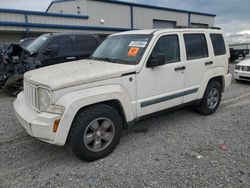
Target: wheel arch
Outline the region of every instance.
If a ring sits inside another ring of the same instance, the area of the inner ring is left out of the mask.
[[[208,84],[213,81],[215,81],[219,83],[221,87],[223,93],[225,90],[225,80],[224,76],[221,75],[219,76],[214,77],[209,80]]]
[[[75,115],[76,118],[77,114],[83,110],[84,110],[89,107],[100,104],[104,104],[113,108],[117,111],[122,119],[123,124],[123,128],[125,128],[126,125],[125,124],[127,123],[126,119],[126,115],[124,111],[124,107],[123,109],[121,102],[117,99],[113,99],[111,100],[103,101],[91,104],[90,104],[79,109]]]
[[[76,116],[81,110],[85,109],[90,106],[98,104],[105,104],[110,106],[118,111],[122,118],[124,127],[126,126],[126,123],[132,121],[135,117],[135,113],[131,103],[130,97],[124,88],[118,85],[114,85],[112,86],[102,86],[94,88],[79,90],[81,91],[76,91],[65,95],[65,96],[61,97],[57,103],[59,105],[65,106],[65,111],[61,119],[56,137],[54,142],[58,145],[63,145],[65,144],[73,121]]]
[[[208,85],[211,81],[216,81],[220,83],[218,84],[220,84],[222,88],[222,92],[226,91],[225,90],[225,71],[224,67],[217,67],[219,68],[211,69],[205,73],[202,79],[201,84],[199,90],[199,94],[198,98],[201,99],[203,96]]]

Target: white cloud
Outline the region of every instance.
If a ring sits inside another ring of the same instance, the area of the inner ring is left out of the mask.
[[[229,42],[229,44],[235,44],[246,43],[250,43],[250,34],[229,34],[227,35]]]
[[[250,43],[250,23],[248,22],[243,21],[234,19],[235,20],[230,20],[224,23],[221,23],[217,25],[222,28],[222,30],[226,31],[227,32],[227,36],[230,44],[246,43]]]
[[[250,35],[250,30],[245,30],[240,32],[237,34],[242,34],[240,35],[246,34]]]

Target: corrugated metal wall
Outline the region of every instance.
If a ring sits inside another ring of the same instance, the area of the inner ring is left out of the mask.
[[[29,15],[28,17],[29,23],[40,23],[44,24],[44,23],[48,24],[52,24],[67,25],[85,25],[87,24],[87,20],[83,19],[70,18],[62,17],[47,16],[35,15]]]
[[[200,23],[207,24],[210,26],[214,26],[214,16],[209,16],[194,14],[190,14],[189,12],[181,11],[166,10],[133,5],[129,4],[120,4],[95,0],[72,0],[70,1],[57,3],[53,3],[48,10],[49,13],[58,13],[56,14],[37,13],[35,12],[25,11],[17,13],[16,11],[8,11],[0,9],[0,32],[4,32],[4,35],[0,33],[0,45],[5,42],[14,41],[18,38],[20,39],[30,33],[40,34],[50,32],[82,31],[103,34],[108,34],[125,30],[134,29],[153,29],[153,20],[171,21],[175,21],[176,25],[187,26],[189,25],[189,21],[192,23]],[[15,32],[16,36],[12,33]]]
[[[191,23],[196,23],[207,24],[211,27],[213,27],[215,23],[215,21],[214,17],[212,17],[201,15],[191,14]]]
[[[24,16],[23,15],[23,14],[14,13],[10,13],[0,12],[0,21],[4,21],[7,22],[11,21],[16,22],[24,22],[25,20]]]
[[[0,12],[0,22],[25,22],[25,18],[23,14],[15,13],[10,13]],[[27,31],[25,27],[19,27],[5,26],[1,26],[0,24],[0,32],[2,31],[5,35],[1,35],[0,40],[0,44],[6,42],[6,41],[8,42],[11,37],[14,37],[13,40],[15,40],[15,37],[13,34],[9,35],[10,36],[6,38],[7,35],[6,35],[6,31],[23,32]]]
[[[49,12],[65,13],[69,14],[84,14],[83,11],[82,13],[80,8],[79,10],[78,7],[81,8],[81,5],[80,0],[75,0],[77,1],[67,1],[59,2],[52,4],[52,5],[49,10]],[[80,13],[78,11],[80,10]]]
[[[60,13],[62,10],[64,14],[65,13],[69,14],[71,13],[76,15],[79,10],[82,15],[88,15],[89,19],[88,20],[84,20],[84,25],[89,26],[96,26],[111,27],[130,28],[130,7],[128,6],[121,5],[117,4],[113,4],[102,2],[91,0],[77,0],[75,1],[63,2],[55,3],[50,7],[49,12],[53,12]],[[105,23],[101,23],[101,19],[103,19]]]
[[[74,0],[76,1],[61,2],[57,2],[51,5],[50,9],[49,7],[49,12],[58,13],[62,13],[80,15],[88,15],[89,19],[88,20],[84,20],[80,23],[75,24],[90,26],[116,27],[125,28],[130,28],[130,8],[131,7],[117,4],[112,4],[98,1],[90,0]],[[101,23],[102,18],[104,21],[104,23]]]
[[[54,3],[49,10],[49,12],[55,12],[60,13],[61,9],[65,13],[76,13],[79,7],[81,14],[86,15],[90,17],[86,24],[86,25],[103,26],[112,26],[126,28],[130,28],[131,24],[131,7],[128,5],[121,5],[113,3],[109,3],[100,1],[90,0],[77,0],[75,1],[70,1],[66,3],[63,2],[59,3]],[[153,29],[153,19],[171,21],[176,21],[176,24],[182,26],[189,26],[189,14],[184,12],[173,11],[163,10],[133,6],[133,23],[135,29]],[[207,24],[210,26],[214,26],[214,17],[202,15],[195,14],[191,14],[190,18],[190,22]],[[99,23],[101,19],[105,20],[104,24]]]
[[[33,33],[37,33],[41,34],[45,33],[58,32],[81,32],[88,33],[107,34],[114,33],[116,32],[106,31],[101,31],[91,30],[87,29],[89,30],[75,29],[60,29],[44,28],[32,28],[31,31]]]
[[[153,9],[137,7],[134,7],[133,9],[134,21],[134,27],[138,29],[143,29],[147,28],[148,29],[152,29],[153,27],[153,19],[164,20],[172,21],[176,21],[178,26],[179,25],[188,26],[189,21],[188,20],[188,14],[186,13],[182,13],[169,11]]]
[[[130,15],[130,7],[128,6],[121,5],[117,4],[113,4],[95,1],[87,1],[86,4],[87,10],[86,8],[86,13],[89,17],[88,22],[89,25],[99,26],[125,28],[130,28],[131,25],[130,20],[131,22]],[[104,24],[101,23],[101,19],[105,20]]]

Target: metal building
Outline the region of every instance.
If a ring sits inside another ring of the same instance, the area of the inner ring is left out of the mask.
[[[140,4],[122,1],[108,0],[58,0],[51,3],[46,12],[31,11],[7,9],[0,9],[0,47],[4,42],[17,41],[25,37],[31,37],[39,35],[43,33],[51,32],[82,31],[93,32],[104,36],[116,32],[138,29],[167,28],[177,26],[197,26],[201,27],[214,26],[215,18],[216,15],[205,13],[174,9],[163,7]]]

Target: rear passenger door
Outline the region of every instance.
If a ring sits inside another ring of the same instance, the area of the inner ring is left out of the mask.
[[[212,64],[212,62],[209,56],[207,37],[204,33],[184,33],[183,35],[184,43],[186,54],[186,59],[185,64],[186,68],[185,73],[185,89],[189,92],[185,95],[183,103],[186,103],[197,99],[198,95],[198,90],[200,86],[204,73],[209,69],[210,64]]]
[[[74,43],[73,41],[74,47],[74,53],[77,60],[81,59],[85,59],[89,57],[94,52],[97,47],[98,46],[97,41],[94,37],[91,36],[77,35],[74,38]]]

